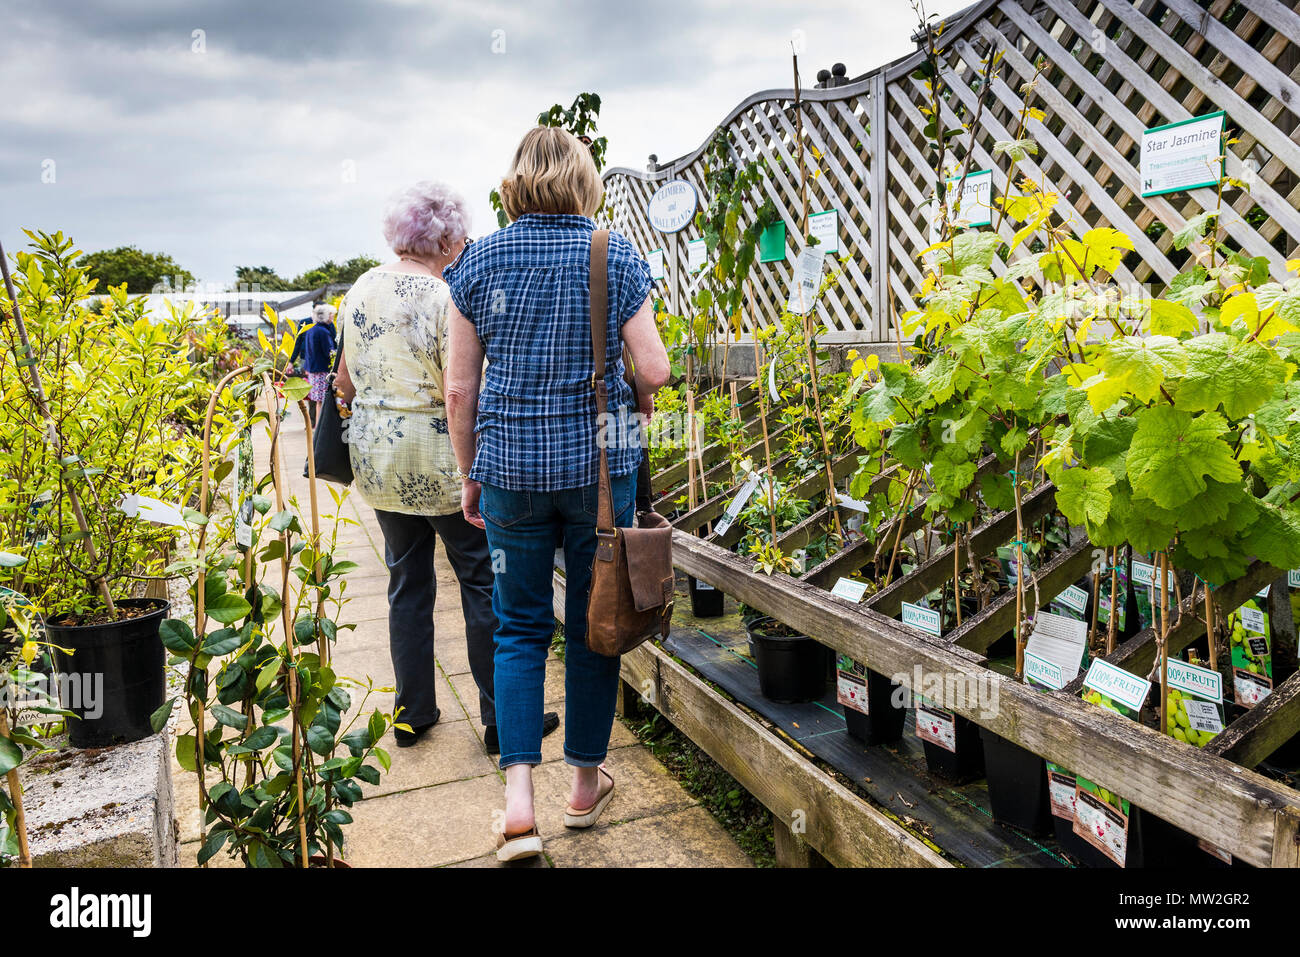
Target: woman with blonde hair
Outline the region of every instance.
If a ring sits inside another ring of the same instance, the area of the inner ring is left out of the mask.
[[[499,192],[511,225],[474,244],[444,274],[451,291],[447,409],[462,486],[462,510],[467,521],[485,528],[494,557],[493,606],[497,616],[495,682],[502,767],[507,775],[504,831],[498,835],[498,859],[508,861],[541,854],[542,843],[535,824],[531,767],[539,764],[546,659],[554,627],[552,580],[555,549],[563,546],[566,572],[565,760],[574,770],[565,821],[568,827],[591,827],[612,798],[614,779],[603,769],[613,718],[620,660],[595,654],[586,647],[586,601],[595,549],[600,436],[617,438],[605,442],[617,526],[632,525],[636,473],[643,451],[636,428],[597,429],[589,282],[594,216],[604,192],[588,147],[565,130],[538,126],[523,137]],[[651,311],[649,266],[626,238],[609,234],[606,379],[609,410],[620,421],[651,411],[650,396],[669,379],[669,362]],[[624,347],[633,361],[636,393],[624,379]]]

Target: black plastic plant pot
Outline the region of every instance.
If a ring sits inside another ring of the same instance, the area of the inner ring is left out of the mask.
[[[975,780],[984,775],[984,756],[979,726],[966,718],[956,714],[954,728],[956,751],[950,751],[927,740],[922,741],[928,769],[930,773],[952,783],[959,784]]]
[[[901,738],[907,709],[896,704],[894,698],[896,687],[889,677],[867,669],[867,699],[869,715],[847,707],[843,708],[848,733],[860,742],[870,745],[894,742]]]
[[[746,625],[759,675],[761,694],[772,701],[782,703],[799,703],[817,700],[825,694],[828,678],[828,649],[808,636],[797,634],[781,634],[792,630],[769,617],[759,617]]]
[[[1046,763],[1042,757],[982,727],[980,731],[992,814],[997,823],[1013,826],[1033,836],[1046,836],[1052,829]]]
[[[715,618],[723,615],[725,595],[722,591],[704,582],[699,582],[694,576],[687,576],[689,593],[691,602],[692,615],[697,618]]]
[[[48,640],[54,645],[63,707],[76,715],[68,719],[70,745],[79,748],[96,748],[140,740],[152,734],[151,716],[165,701],[164,650],[158,630],[169,609],[169,603],[162,599],[123,599],[116,604],[119,609],[137,612],[136,616],[102,624],[71,624],[78,616],[59,614],[45,623]]]

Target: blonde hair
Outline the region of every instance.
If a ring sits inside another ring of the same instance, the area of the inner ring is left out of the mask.
[[[603,202],[604,190],[589,148],[568,131],[558,128],[538,126],[525,134],[517,149],[508,173],[500,188],[502,204],[508,217],[513,221],[526,213],[568,214],[592,217]]]

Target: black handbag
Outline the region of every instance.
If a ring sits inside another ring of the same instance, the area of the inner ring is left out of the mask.
[[[320,404],[313,434],[313,454],[316,478],[348,486],[353,482],[354,476],[348,444],[348,421],[340,415],[334,390],[335,379],[342,354],[343,337],[340,331],[334,365],[327,381],[327,399]]]

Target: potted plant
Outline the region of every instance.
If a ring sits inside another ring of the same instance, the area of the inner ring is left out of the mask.
[[[10,322],[0,323],[0,390],[6,397],[0,416],[0,454],[5,460],[0,532],[7,549],[25,558],[13,588],[31,599],[42,615],[64,687],[78,688],[69,725],[73,746],[93,747],[138,739],[152,733],[149,719],[164,697],[163,652],[157,631],[169,607],[165,598],[141,596],[148,582],[161,583],[164,565],[196,478],[194,436],[180,424],[198,380],[190,363],[180,320],[148,317],[144,297],[129,298],[124,287],[109,290],[93,307],[88,303],[95,284],[75,262],[80,253],[62,234],[29,233],[34,251],[17,255],[17,276],[4,269]]]

